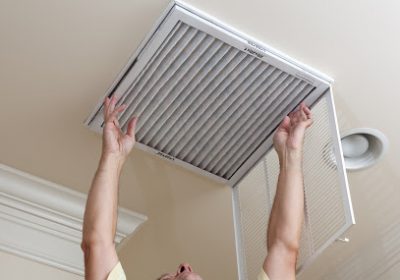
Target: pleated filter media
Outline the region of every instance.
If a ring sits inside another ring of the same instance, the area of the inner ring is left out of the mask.
[[[183,23],[179,22],[167,38],[164,45],[157,52],[142,74],[120,101],[130,107],[119,117],[123,129],[132,115],[141,116],[137,129],[137,138],[139,142],[228,180],[257,148],[270,135],[285,113],[290,111],[314,89],[312,85],[278,69],[205,33]]]
[[[354,222],[353,212],[347,185],[344,181],[342,166],[337,163],[341,160],[339,154],[335,153],[335,135],[332,135],[332,120],[329,109],[329,97],[324,97],[312,109],[314,124],[307,130],[304,145],[304,158],[303,163],[304,177],[305,217],[302,232],[302,239],[297,264],[298,276],[320,253],[344,234]],[[279,171],[279,161],[276,153],[272,148],[262,159],[237,185],[234,189],[234,197],[236,225],[241,273],[242,279],[255,279],[261,268],[267,252],[266,243],[266,230],[275,195]]]
[[[117,96],[119,104],[129,105],[119,117],[120,126],[125,130],[128,122],[134,115],[139,117],[136,132],[136,147],[219,182],[233,187],[236,195],[235,216],[237,241],[243,240],[245,248],[238,243],[238,259],[246,259],[240,254],[250,252],[245,246],[252,246],[251,238],[260,239],[266,235],[258,236],[259,231],[250,229],[254,226],[259,230],[262,225],[253,221],[265,220],[265,216],[252,216],[253,212],[245,207],[243,182],[250,179],[244,175],[257,171],[261,177],[259,162],[272,147],[272,135],[284,116],[293,110],[303,101],[310,107],[314,107],[320,99],[330,95],[331,79],[324,75],[251,38],[186,4],[172,2],[142,42],[104,96]],[[91,129],[101,133],[103,122],[103,97],[84,123]],[[301,259],[308,259],[310,252],[316,252],[320,242],[325,243],[325,237],[321,235],[321,241],[314,235],[308,252],[303,249]],[[265,201],[255,200],[254,205],[258,203],[260,211],[265,211],[272,198],[271,193]],[[322,198],[317,187],[309,190],[314,202]],[[340,145],[336,126],[331,125],[332,139]],[[333,102],[329,102],[330,116],[334,118]],[[316,138],[319,144],[325,143],[323,138]],[[243,230],[252,234],[239,236]],[[312,204],[309,211],[320,206]],[[340,154],[339,145],[335,155]],[[255,198],[261,199],[264,193]],[[255,186],[249,186],[248,192]],[[315,154],[313,160],[320,156]],[[340,173],[345,176],[343,168]],[[262,180],[257,177],[253,181]],[[249,192],[249,197],[255,196]],[[328,151],[328,158],[332,156]],[[273,188],[267,190],[272,193]],[[327,235],[333,233],[328,230]],[[273,185],[270,181],[267,186]]]

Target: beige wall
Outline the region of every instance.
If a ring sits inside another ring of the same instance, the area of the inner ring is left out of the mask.
[[[49,280],[53,279],[62,280],[83,280],[83,277],[67,272],[36,262],[23,258],[11,254],[5,253],[0,251],[0,279],[21,280],[29,279],[30,280]]]

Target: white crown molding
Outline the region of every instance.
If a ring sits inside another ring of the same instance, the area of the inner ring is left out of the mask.
[[[0,250],[18,255],[80,275],[84,275],[83,255],[80,246],[82,234],[82,225],[86,199],[86,195],[4,165],[0,164]],[[135,232],[141,224],[147,220],[147,216],[122,208],[118,208],[118,216],[117,231],[115,240],[117,248]]]

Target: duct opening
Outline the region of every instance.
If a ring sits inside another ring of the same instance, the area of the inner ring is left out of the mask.
[[[370,128],[360,128],[356,129],[353,129],[343,134],[341,138],[344,159],[345,165],[347,170],[352,171],[361,170],[369,167],[377,163],[380,158],[384,155],[387,149],[388,145],[388,141],[386,137],[383,133],[378,130]]]

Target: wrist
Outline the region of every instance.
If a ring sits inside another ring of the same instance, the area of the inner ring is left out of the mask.
[[[278,155],[279,159],[280,167],[282,169],[300,169],[301,171],[303,158],[303,153],[301,149],[286,149],[286,150]]]
[[[125,157],[119,154],[115,153],[106,152],[102,152],[99,165],[100,169],[101,167],[112,168],[117,168],[119,172],[120,171],[125,161]]]

